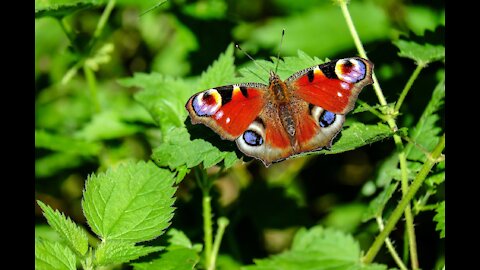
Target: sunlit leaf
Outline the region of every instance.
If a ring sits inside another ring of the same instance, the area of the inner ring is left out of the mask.
[[[142,161],[137,163],[129,162],[120,165],[116,168],[110,169],[103,173],[90,175],[87,181],[82,204],[88,223],[94,232],[106,240],[120,240],[138,242],[149,240],[161,235],[168,226],[173,215],[173,195],[175,191],[173,174],[169,170],[160,169],[151,162],[146,163]]]

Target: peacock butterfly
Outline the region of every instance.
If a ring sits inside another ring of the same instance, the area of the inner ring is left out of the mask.
[[[258,83],[243,83],[216,87],[195,94],[187,101],[186,106],[193,124],[201,123],[209,127],[224,139],[235,141],[240,151],[247,155],[261,160],[267,168],[272,163],[281,161],[304,152],[316,151],[326,148],[330,148],[333,140],[341,130],[347,113],[352,110],[359,94],[363,87],[373,82],[372,77],[373,63],[366,59],[358,57],[351,57],[331,61],[298,71],[284,81],[273,71],[270,71],[269,85]]]

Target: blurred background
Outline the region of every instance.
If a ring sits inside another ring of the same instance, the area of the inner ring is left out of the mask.
[[[358,55],[340,8],[331,1],[323,0],[171,0],[153,9],[161,1],[151,0],[81,1],[61,1],[35,0],[36,15],[35,24],[35,197],[87,227],[80,203],[85,180],[89,174],[100,172],[125,160],[148,160],[154,147],[158,145],[162,135],[149,114],[132,96],[141,89],[122,86],[118,81],[138,73],[158,73],[172,77],[197,78],[232,43],[237,43],[255,59],[264,60],[277,55],[282,29],[286,29],[280,56],[296,56],[298,49],[321,59],[331,59]],[[230,223],[222,244],[218,269],[235,269],[240,265],[251,264],[252,260],[280,252],[289,247],[294,232],[300,227],[318,224],[335,227],[355,235],[365,249],[379,230],[375,222],[362,222],[362,216],[371,200],[378,192],[379,167],[386,162],[395,149],[393,140],[385,140],[343,154],[300,157],[276,164],[267,169],[259,162],[238,163],[216,182],[214,212],[229,217]],[[436,41],[444,44],[445,1],[408,0],[352,0],[348,7],[368,55],[375,64],[376,73],[388,102],[395,101],[416,66],[410,59],[397,57],[398,50],[391,42],[403,36],[414,38],[428,33]],[[182,230],[196,243],[202,243],[201,193],[194,180],[187,175],[177,191],[176,212],[171,226]],[[410,127],[417,121],[427,103],[443,69],[443,63],[433,63],[424,70],[406,100],[398,121],[399,126]],[[419,213],[415,220],[418,245],[432,247],[418,251],[423,269],[432,269],[443,260],[443,248],[432,221],[433,211]],[[55,238],[54,232],[47,226],[40,210],[36,205],[35,222],[37,235]],[[372,88],[368,87],[359,97],[372,106],[378,103]],[[371,113],[351,115],[363,123],[379,121]],[[236,50],[235,63],[238,68],[249,63],[248,57]],[[379,254],[377,261],[391,263],[390,257],[384,252]],[[403,239],[403,230],[400,225],[391,238]],[[108,8],[109,12],[99,33],[98,25]],[[396,242],[401,248],[403,240]]]

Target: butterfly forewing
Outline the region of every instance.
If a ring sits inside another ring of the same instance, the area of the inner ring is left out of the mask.
[[[365,85],[372,83],[371,77],[373,65],[370,61],[359,57],[352,57],[343,59],[335,60],[316,66],[311,67],[296,73],[285,81],[294,95],[309,103],[320,107],[335,114],[345,114],[352,110],[359,93]]]
[[[234,140],[242,134],[258,115],[264,106],[267,86],[262,84],[249,83],[245,84],[231,85],[218,87],[203,91],[192,96],[186,104],[186,108],[190,115],[193,124],[200,123],[204,124],[210,127],[224,139]]]

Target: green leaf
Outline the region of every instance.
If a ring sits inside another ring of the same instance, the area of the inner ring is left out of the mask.
[[[387,269],[386,266],[377,264],[365,265],[361,262],[361,252],[359,243],[355,241],[353,237],[337,230],[315,226],[308,230],[303,228],[298,231],[295,236],[290,250],[270,257],[266,259],[255,260],[255,266],[248,266],[242,269],[253,270],[267,270],[274,269],[278,270],[303,269],[314,269],[318,270],[327,269],[345,270],[350,269],[366,269],[370,270],[377,269]]]
[[[38,200],[37,201],[38,205],[40,206],[46,219],[48,223],[67,243],[70,248],[75,251],[80,255],[85,255],[88,250],[88,239],[87,235],[84,230],[74,223],[71,219],[67,217],[62,213],[57,210],[54,211],[51,207]]]
[[[406,146],[405,151],[406,155],[409,160],[414,160],[424,162],[427,158],[422,150],[427,151],[432,151],[437,144],[442,131],[440,127],[437,126],[437,123],[440,118],[436,112],[441,109],[444,102],[445,92],[445,81],[443,78],[437,85],[433,92],[432,97],[426,107],[415,127],[412,130],[409,136],[417,145],[410,143]]]
[[[255,51],[260,48],[277,50],[281,35],[282,30],[286,28],[285,37],[281,50],[281,55],[293,55],[299,48],[309,54],[324,57],[335,55],[337,53],[354,49],[354,45],[344,18],[338,6],[332,5],[330,1],[322,1],[309,6],[309,8],[302,12],[297,12],[287,17],[271,17],[256,23],[246,24],[241,24],[234,29],[233,33],[236,40],[245,40],[245,43],[241,46],[249,52]],[[351,1],[348,6],[350,12],[356,27],[364,44],[381,39],[388,38],[391,29],[386,12],[379,6],[372,2],[366,1]]]
[[[339,138],[336,142],[334,139],[333,147],[329,150],[325,149],[315,153],[328,154],[335,154],[344,152],[348,151],[386,139],[393,136],[394,132],[387,126],[383,124],[373,125],[366,125],[362,123],[358,122],[354,122],[348,127],[344,127],[344,130],[340,133]]]
[[[409,58],[415,61],[419,65],[424,66],[431,62],[444,60],[445,56],[445,49],[444,45],[424,44],[420,44],[414,41],[398,40],[393,42],[399,49],[400,51],[398,54],[399,56]]]
[[[94,0],[88,1],[85,0],[74,3],[70,0],[70,1],[65,0],[65,1],[48,1],[35,0],[35,19],[37,19],[48,16],[58,18],[60,19],[77,11],[98,6],[98,1]]]
[[[195,90],[202,91],[210,88],[233,83],[232,80],[235,76],[234,55],[233,56],[234,48],[232,42],[227,48],[225,52],[220,55],[219,58],[212,63],[205,72],[203,72],[198,83],[198,85]]]
[[[110,241],[103,241],[98,247],[95,252],[95,265],[104,265],[125,263],[138,258],[149,254],[150,253],[159,251],[163,249],[163,247],[147,246],[136,246],[134,242],[117,240],[112,240]]]
[[[114,111],[105,111],[99,114],[98,114],[93,117],[92,121],[85,125],[84,128],[77,132],[75,135],[79,138],[89,141],[93,141],[113,139],[122,137],[134,134],[142,130],[140,127],[132,124],[129,124],[123,121],[118,113]]]
[[[74,154],[59,152],[57,153],[53,153],[41,158],[35,160],[35,177],[48,177],[53,175],[62,170],[74,168],[81,165],[84,161],[83,157]]]
[[[73,138],[68,136],[49,133],[43,130],[35,130],[35,147],[40,148],[44,148],[56,151],[59,151],[67,153],[74,154],[90,156],[94,156],[99,154],[101,147],[100,143],[90,142]]]
[[[436,211],[436,214],[433,219],[437,222],[436,229],[438,231],[440,231],[440,236],[441,238],[445,238],[445,201],[442,201],[437,207],[435,211]]]
[[[154,270],[158,269],[167,270],[192,270],[199,261],[199,256],[195,250],[187,248],[178,248],[172,249],[160,255],[160,258],[148,262],[142,263],[136,263],[132,264],[136,270]]]
[[[168,230],[167,235],[171,238],[167,239],[171,246],[176,246],[189,248],[193,248],[193,245],[190,239],[186,236],[184,232],[181,231],[174,228]]]
[[[232,166],[234,162],[238,160],[234,151],[223,151],[203,139],[197,139],[191,140],[186,128],[175,128],[170,131],[165,139],[165,142],[153,150],[152,158],[160,167],[168,167],[172,169],[178,168],[184,166],[187,168],[191,168],[203,163],[204,168],[209,168],[224,160],[225,166],[227,168]]]
[[[127,78],[119,80],[119,83],[128,87],[139,87],[144,89],[136,94],[135,94],[134,98],[149,112],[156,123],[162,128],[162,132],[165,132],[174,127],[184,126],[182,125],[188,114],[185,108],[185,104],[190,96],[193,92],[191,85],[183,80],[161,75],[157,73],[148,74],[140,73],[136,73],[133,78]]]
[[[183,270],[189,270],[194,269],[200,258],[198,253],[202,250],[196,245],[193,245],[186,235],[181,231],[174,229],[170,229],[167,233],[170,237],[168,240],[169,245],[164,253],[160,254],[160,258],[144,263],[133,263],[134,269],[143,270],[153,269],[176,270],[176,269]]]
[[[224,0],[203,0],[197,1],[193,3],[189,4],[182,5],[182,11],[187,14],[193,17],[206,20],[211,19],[220,19],[224,18],[226,12],[228,7]]]
[[[357,229],[359,225],[362,221],[362,216],[365,212],[367,207],[365,204],[359,203],[352,203],[348,204],[334,206],[327,216],[323,219],[321,224],[326,227],[335,228],[341,230],[345,232],[352,232]]]
[[[362,221],[365,222],[373,218],[380,217],[381,217],[386,204],[396,190],[398,186],[399,182],[397,180],[396,182],[392,182],[386,186],[384,190],[375,198],[371,201],[368,207],[364,212],[362,217]]]
[[[42,270],[62,270],[67,269],[72,270],[76,270],[76,258],[74,253],[67,247],[57,242],[52,242],[44,240],[38,239],[35,242],[35,269]]]
[[[90,175],[86,183],[82,204],[88,223],[94,232],[100,236],[104,241],[111,240],[122,240],[136,242],[146,241],[160,236],[169,225],[173,214],[174,195],[176,188],[172,187],[175,180],[173,174],[169,170],[160,169],[151,162],[146,163],[142,161],[135,163],[129,161],[105,172],[97,175]]]

